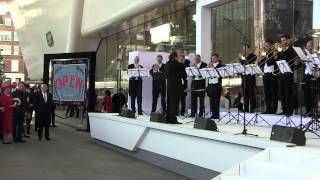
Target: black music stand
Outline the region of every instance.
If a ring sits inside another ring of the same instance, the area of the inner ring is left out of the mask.
[[[254,64],[249,64],[247,65],[246,66],[246,75],[262,75],[264,74],[258,65]],[[254,124],[254,125],[261,122],[264,122],[270,126],[272,125],[266,121],[259,113],[255,112],[255,115],[248,121],[247,125],[251,124],[252,121]],[[261,121],[257,121],[260,119],[261,119]]]
[[[185,70],[188,78],[189,78],[193,79],[194,77],[201,76],[201,74],[198,68],[196,67],[186,67]],[[186,93],[190,92],[190,101],[192,104],[192,92],[195,92],[195,88],[191,87],[190,89],[185,89],[184,92],[188,92]],[[188,115],[191,116],[191,115],[192,114]],[[191,122],[193,122],[192,120]],[[192,112],[192,109],[191,110]]]
[[[239,63],[235,63],[231,64],[228,64],[226,65],[231,71],[234,76],[241,76],[245,71],[245,69],[243,65]],[[232,117],[235,117],[226,122],[226,124],[228,124],[234,120],[236,120],[236,123],[240,123],[240,120],[243,119],[245,123],[246,119],[245,121],[245,112],[243,111],[244,112],[244,116],[243,117],[240,113],[239,107],[238,110],[237,114]],[[245,94],[244,96],[245,92],[243,95],[244,98]],[[244,108],[244,103],[243,106]]]
[[[229,67],[221,67],[216,69],[222,78],[224,77],[228,77],[229,81],[229,88],[230,86],[230,80],[233,75],[233,72],[231,68],[231,71]],[[228,111],[223,117],[219,118],[219,121],[218,122],[222,121],[225,117],[229,117],[229,121],[237,118],[232,114],[230,110],[232,108],[230,107],[229,106]]]
[[[288,73],[293,73],[288,63],[284,60],[279,60],[281,61],[277,61],[277,64],[279,68],[281,74]],[[280,123],[291,126],[294,125],[294,127],[297,127],[293,120],[291,119],[290,115],[285,114],[285,115],[282,116],[279,121],[274,124],[276,125]],[[285,122],[282,121],[285,120]]]

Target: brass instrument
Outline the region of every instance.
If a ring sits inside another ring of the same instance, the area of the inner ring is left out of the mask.
[[[267,52],[267,51],[264,47],[261,53],[262,58],[259,60],[257,62],[261,61],[262,59],[263,58],[271,54],[274,54],[271,57],[267,58],[266,59],[264,62],[260,63],[260,66],[262,66],[271,59],[277,56],[279,52],[281,52],[285,50],[284,44],[283,46],[282,44],[278,42],[274,44],[271,48],[270,52]],[[292,38],[290,40],[289,38],[289,43],[287,47],[289,47],[295,43],[298,39]]]
[[[239,55],[239,59],[244,60],[246,60],[246,57],[244,52],[240,52]]]

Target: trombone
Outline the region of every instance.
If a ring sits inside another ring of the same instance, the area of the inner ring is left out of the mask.
[[[266,59],[264,62],[260,63],[260,66],[262,66],[266,63],[271,59],[275,57],[280,52],[284,51],[286,47],[283,47],[285,46],[278,42],[274,44],[271,48],[270,52],[268,53],[266,49],[264,48],[261,53],[261,55],[262,57],[260,60],[259,58],[258,62],[262,60],[262,58],[264,58],[265,57],[266,57],[272,53],[273,55],[271,57],[267,58]],[[289,44],[286,46],[288,47],[292,46],[294,43],[298,41],[299,40],[295,38],[291,38],[290,40],[289,38]],[[265,51],[265,52],[263,51],[264,49]]]
[[[300,57],[297,56],[293,58],[287,62],[290,68],[292,68],[293,64],[294,66],[295,60],[296,60]],[[272,74],[274,75],[278,75],[282,72],[280,72],[280,68],[278,66],[273,72]]]

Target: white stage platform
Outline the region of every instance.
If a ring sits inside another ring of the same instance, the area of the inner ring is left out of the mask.
[[[216,132],[204,130],[194,129],[192,119],[191,118],[179,119],[183,124],[179,125],[163,124],[149,121],[149,116],[140,116],[135,119],[130,119],[121,117],[116,114],[98,113],[89,113],[90,120],[91,134],[92,138],[124,149],[131,152],[136,152],[140,150],[146,151],[189,164],[219,173],[223,172],[233,167],[248,158],[267,148],[276,147],[284,147],[292,144],[278,142],[269,140],[271,129],[263,122],[257,123],[255,126],[251,125],[247,126],[248,133],[257,134],[258,137],[235,135],[233,134],[242,132],[243,124],[236,124],[234,120],[229,124],[224,123],[230,119],[226,118],[217,124],[220,132]],[[307,132],[307,144],[304,148],[308,148],[320,150],[320,140],[313,134]],[[263,115],[263,118],[272,125],[279,120],[282,116],[272,115]],[[292,119],[297,125],[300,124],[300,117],[292,117]],[[254,114],[246,114],[247,119],[251,119]],[[302,123],[307,123],[310,119],[305,117]],[[221,117],[225,114],[221,112]]]

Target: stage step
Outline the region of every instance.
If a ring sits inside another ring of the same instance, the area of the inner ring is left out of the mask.
[[[251,177],[259,179],[264,178],[270,179],[293,180],[314,180],[319,179],[315,174],[316,172],[306,169],[294,166],[288,163],[287,165],[269,162],[246,162],[245,167],[244,176]]]
[[[255,179],[246,177],[234,176],[225,176],[221,177],[221,180],[261,180],[259,179]]]
[[[311,151],[301,148],[270,148],[251,158],[243,162],[237,166],[216,178],[214,179],[221,180],[240,180],[244,179],[267,180],[271,179],[278,180],[276,179],[287,180],[315,180],[320,178],[317,175],[320,159],[320,152],[315,151]]]

